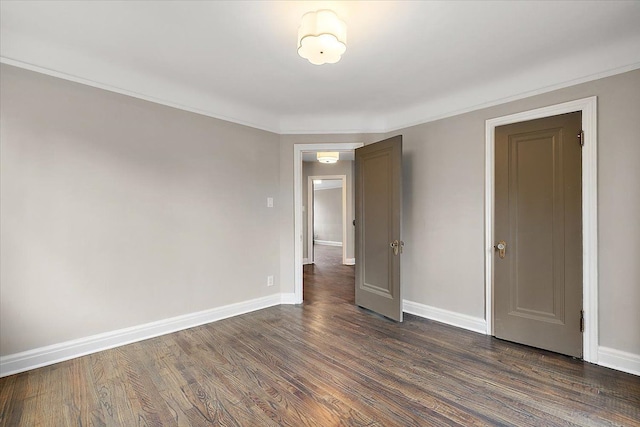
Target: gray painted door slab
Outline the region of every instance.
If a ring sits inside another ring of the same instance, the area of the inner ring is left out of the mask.
[[[506,246],[502,255],[497,249],[494,258],[494,331],[496,337],[577,357],[582,357],[582,334],[580,328],[582,304],[582,215],[581,148],[578,137],[581,127],[581,113],[578,112],[508,125],[496,128],[495,162],[495,245],[502,241]]]
[[[355,297],[356,305],[370,310],[397,321],[402,321],[402,299],[400,278],[401,230],[402,184],[402,136],[397,136],[392,138],[362,147],[355,150],[356,236],[356,282]],[[397,247],[393,247],[394,241]]]

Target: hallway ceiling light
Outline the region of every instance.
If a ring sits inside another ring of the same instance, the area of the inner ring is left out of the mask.
[[[342,55],[346,50],[346,25],[344,21],[340,20],[332,10],[324,9],[313,12],[309,12],[303,15],[301,24],[298,30],[298,52],[301,57],[306,59],[314,65],[321,65],[327,63],[335,63],[339,61]]]
[[[318,152],[317,155],[317,160],[322,163],[336,163],[339,159],[339,152]]]

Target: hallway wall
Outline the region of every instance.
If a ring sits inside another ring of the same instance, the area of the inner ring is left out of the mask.
[[[305,212],[303,215],[303,258],[308,258],[308,247],[307,243],[308,235],[307,225],[308,193],[308,176],[346,175],[347,203],[347,217],[349,224],[354,218],[355,205],[353,183],[354,161],[339,161],[334,164],[325,164],[317,162],[303,162],[302,173],[302,199]],[[347,249],[346,258],[351,259],[355,258],[355,227],[352,226],[347,229]]]
[[[323,189],[314,191],[314,240],[334,242],[342,243],[343,233],[342,196],[342,188]]]

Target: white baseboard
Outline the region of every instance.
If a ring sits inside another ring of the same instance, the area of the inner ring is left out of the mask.
[[[607,367],[632,374],[640,376],[640,355],[601,346],[598,349],[598,364]]]
[[[486,321],[482,318],[478,318],[410,301],[404,299],[403,304],[403,311],[418,316],[433,320],[479,333],[486,334]],[[600,346],[598,350],[598,360],[597,364],[605,367],[640,376],[640,355]]]
[[[305,265],[310,264],[309,259],[307,258],[303,258],[302,262],[304,266]]]
[[[281,293],[280,296],[280,303],[284,305],[289,305],[296,304],[296,302],[295,293]]]
[[[403,311],[407,313],[426,318],[479,333],[486,334],[486,322],[483,318],[479,318],[426,305],[419,303],[406,300],[403,300]]]
[[[294,293],[281,293],[212,309],[184,315],[123,329],[100,334],[0,357],[0,377],[6,376],[49,365],[74,358],[189,328],[258,310],[281,304],[296,304]],[[486,334],[486,323],[484,319],[404,300],[403,305],[404,312],[483,334]],[[640,355],[605,347],[598,347],[598,365],[640,376]]]
[[[136,326],[104,333],[34,349],[6,356],[0,357],[0,377],[6,376],[68,360],[74,358],[120,346],[212,322],[281,304],[284,296],[280,294],[275,294],[269,296],[184,315]]]
[[[345,265],[355,265],[355,258],[346,258],[345,261]]]
[[[318,245],[334,246],[341,247],[343,246],[342,242],[334,241],[318,240],[314,240],[314,243]]]

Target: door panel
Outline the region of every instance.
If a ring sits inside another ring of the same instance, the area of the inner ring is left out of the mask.
[[[398,136],[393,138],[355,149],[356,187],[356,304],[398,321],[402,321],[402,299],[400,281],[400,248],[396,251],[389,245],[395,241],[401,242],[402,166],[402,137]]]
[[[494,261],[495,336],[501,338],[578,357],[582,357],[582,334],[580,330],[580,317],[582,306],[582,229],[581,206],[581,149],[577,136],[581,128],[581,112],[573,113],[509,125],[496,128],[495,241],[503,241],[507,244],[504,259],[496,254]]]

